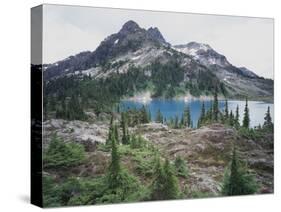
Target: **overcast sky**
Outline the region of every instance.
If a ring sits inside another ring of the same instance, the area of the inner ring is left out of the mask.
[[[184,44],[193,41],[208,44],[218,52],[226,56],[231,63],[236,66],[244,66],[261,76],[273,78],[273,19],[209,15],[144,11],[134,10],[127,10],[69,6],[44,5],[43,32],[43,63],[53,63],[85,50],[93,51],[100,43],[106,37],[113,33],[118,32],[124,23],[129,20],[133,20],[139,24],[141,28],[158,27],[165,39],[173,45],[178,44]]]

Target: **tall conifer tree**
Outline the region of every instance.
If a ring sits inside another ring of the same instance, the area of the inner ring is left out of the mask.
[[[239,117],[239,107],[237,104],[235,115],[235,122],[234,120],[235,124],[235,127],[237,130],[240,126]]]
[[[159,123],[163,123],[163,117],[159,108],[156,115],[156,122]]]
[[[190,110],[189,106],[186,106],[184,110],[184,114],[185,124],[187,127],[190,127],[191,123],[191,117]]]
[[[213,117],[215,121],[218,121],[219,110],[218,99],[218,90],[216,87],[214,95],[213,111]]]
[[[229,124],[230,126],[234,126],[234,116],[232,110],[231,111],[229,115]]]
[[[129,136],[128,132],[127,123],[126,115],[123,111],[121,114],[121,119],[122,135],[122,144],[129,144]]]
[[[154,200],[161,200],[176,199],[179,195],[179,185],[178,180],[175,175],[170,164],[168,160],[166,159],[164,166],[164,168],[160,161],[160,159],[158,156],[156,163],[155,172],[154,174],[155,178],[152,184],[152,193],[151,198]]]
[[[243,123],[243,127],[248,129],[250,125],[249,109],[248,106],[248,100],[246,97],[246,102],[244,112]]]
[[[264,118],[265,121],[264,122],[263,127],[268,129],[272,129],[273,131],[273,124],[272,119],[270,113],[270,108],[268,105],[268,108]]]
[[[235,146],[232,153],[232,157],[230,169],[228,172],[226,172],[222,188],[222,194],[225,195],[231,196],[232,195],[239,195],[252,194],[256,192],[258,188],[258,186],[254,177],[252,174],[249,174],[245,167],[242,166],[240,161],[239,160],[237,154]]]
[[[225,109],[224,113],[226,121],[227,121],[229,117],[228,105],[228,101],[226,98],[225,103]]]
[[[118,148],[114,136],[111,141],[111,162],[109,167],[108,176],[108,180],[109,188],[114,189],[118,187],[119,187],[119,177],[118,177],[120,173],[120,156],[118,152]]]
[[[164,199],[175,199],[178,197],[179,193],[179,185],[178,180],[175,175],[170,164],[169,160],[167,158],[165,161],[164,168],[165,178],[166,178],[164,186]]]

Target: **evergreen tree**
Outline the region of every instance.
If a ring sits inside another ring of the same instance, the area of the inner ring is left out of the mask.
[[[158,156],[156,163],[155,173],[154,174],[155,178],[152,184],[152,191],[151,198],[154,200],[163,200],[174,199],[178,198],[179,194],[179,187],[178,180],[174,174],[174,172],[168,160],[165,161],[164,168],[160,162],[160,158]]]
[[[89,98],[86,96],[88,95],[86,95],[83,93],[82,92],[81,99],[81,104],[82,108],[88,108],[89,106]]]
[[[246,97],[246,102],[244,112],[243,123],[243,127],[248,129],[250,125],[250,119],[249,114],[248,101]]]
[[[59,106],[58,104],[56,107],[56,118],[62,118],[66,117],[66,111],[67,113],[66,108],[65,99],[62,99]]]
[[[126,115],[123,111],[121,114],[121,119],[122,135],[122,144],[129,144],[129,136],[128,132],[127,123]]]
[[[85,114],[83,110],[78,97],[76,96],[78,95],[72,95],[67,106],[67,118],[70,120],[81,120],[85,119]]]
[[[119,139],[118,126],[116,123],[114,126],[114,137],[116,141],[117,144],[119,144]]]
[[[188,172],[187,165],[185,161],[182,157],[178,156],[177,156],[174,163],[176,170],[178,176],[185,177],[185,179],[188,175]]]
[[[179,128],[179,122],[177,114],[175,117],[174,127],[175,129]]]
[[[235,191],[238,190],[240,186],[239,184],[240,184],[239,174],[238,167],[238,161],[236,153],[236,148],[234,148],[233,151],[232,155],[231,168],[231,172],[229,181],[230,186],[229,190],[229,194],[234,194],[239,192]]]
[[[166,182],[165,181],[165,174],[162,166],[160,161],[160,157],[158,156],[157,155],[156,162],[154,173],[155,178],[152,184],[152,190],[151,199],[154,200],[163,200],[165,199],[164,194],[164,186]]]
[[[205,105],[204,101],[203,101],[201,109],[201,118],[204,119],[205,117]]]
[[[225,102],[225,106],[224,117],[225,121],[227,121],[229,117],[228,105],[228,101],[226,98]]]
[[[229,115],[229,124],[230,126],[234,126],[234,116],[232,112],[232,109]]]
[[[240,127],[239,116],[239,107],[238,104],[236,108],[235,117],[234,124],[236,129],[238,129]]]
[[[199,119],[198,118],[197,128],[200,128],[204,121],[206,117],[205,105],[204,100],[201,107],[201,111]]]
[[[236,151],[236,148],[233,149],[231,164],[230,168],[230,172],[228,171],[226,172],[222,188],[222,194],[230,196],[231,195],[239,195],[252,194],[256,192],[258,187],[255,179],[253,175],[250,175],[246,169],[242,166],[240,161],[238,159]]]
[[[176,177],[168,159],[165,160],[164,168],[165,178],[166,178],[164,186],[164,199],[174,199],[178,198],[179,194],[179,183],[177,178]]]
[[[67,102],[65,99],[65,97],[61,97],[61,106],[56,108],[56,116],[57,118],[61,118],[69,120],[85,120],[86,118],[86,114],[85,114],[81,103],[77,95],[73,94]]]
[[[64,97],[62,100],[62,112],[66,118],[67,115],[67,107],[66,102]]]
[[[270,113],[270,108],[268,105],[268,108],[264,118],[265,122],[264,120],[263,128],[268,129],[274,130],[273,129],[273,124],[272,119]]]
[[[213,103],[211,100],[209,111],[208,109],[209,113],[208,116],[208,120],[212,121],[214,117],[213,114]]]
[[[173,86],[169,86],[166,93],[165,97],[168,98],[173,98],[176,94],[175,90]]]
[[[149,116],[145,107],[146,106],[142,106],[141,111],[141,116],[140,120],[141,118],[140,122],[143,123],[148,123],[149,121]]]
[[[181,116],[180,124],[180,128],[184,127],[185,125],[184,115]]]
[[[119,181],[118,177],[120,173],[121,168],[120,167],[120,156],[118,152],[117,144],[116,143],[115,138],[112,138],[111,143],[111,162],[109,167],[108,176],[108,181],[109,185],[108,185],[110,189],[114,189],[118,187],[119,187]]]
[[[116,111],[118,113],[120,113],[120,104],[117,104]]]
[[[151,117],[151,112],[149,108],[148,111],[148,122],[151,122],[152,118]]]
[[[215,121],[218,121],[219,110],[218,99],[218,90],[216,87],[214,95],[213,111],[213,117]]]
[[[111,145],[111,141],[114,135],[114,131],[113,120],[113,115],[112,113],[110,120],[109,128],[108,137],[106,141],[106,144]]]
[[[50,107],[48,107],[50,111],[52,111],[56,109],[56,99],[53,95],[49,97],[49,102],[48,100],[49,106]],[[45,100],[44,102],[46,102]]]
[[[59,168],[59,169],[63,168],[74,167],[80,164],[84,161],[85,157],[85,150],[83,145],[72,142],[65,142],[61,139],[54,135],[51,140],[47,149],[43,153],[43,162],[44,168]]]
[[[138,147],[138,140],[136,135],[134,133],[131,137],[130,143],[130,147],[133,148],[133,149]]]
[[[184,114],[185,124],[188,128],[189,127],[191,126],[191,117],[190,110],[189,106],[186,106],[184,110]]]
[[[156,122],[159,123],[163,123],[163,117],[161,113],[160,109],[158,109],[156,117]]]
[[[213,120],[213,104],[211,101],[210,106],[210,108],[208,109],[206,113],[204,122],[212,122]]]

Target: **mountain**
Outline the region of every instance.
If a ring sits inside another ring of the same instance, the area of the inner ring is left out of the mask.
[[[50,66],[45,73],[45,77],[48,79],[57,76],[75,72],[76,71],[87,70],[85,69],[100,67],[104,65],[109,61],[116,57],[123,55],[130,54],[135,51],[142,48],[147,48],[155,46],[165,45],[169,45],[165,40],[160,32],[157,28],[150,28],[147,30],[140,28],[136,22],[132,21],[127,21],[122,27],[119,32],[111,35],[104,39],[97,48],[94,52],[84,52],[68,58],[64,60],[58,62]],[[97,70],[92,70],[93,73]]]
[[[210,45],[195,42],[191,42],[183,45],[177,45],[173,46],[174,49],[190,56],[197,61],[202,64],[209,68],[226,86],[230,92],[235,97],[248,96],[252,96],[262,98],[269,96],[273,96],[273,80],[269,79],[265,79],[259,76],[245,67],[237,67],[231,64],[224,55],[221,54],[214,50]]]
[[[250,70],[245,67],[239,67],[239,68],[245,76],[251,77],[254,78],[258,78],[258,75],[254,73],[254,72]]]
[[[192,42],[186,44],[173,46],[167,42],[157,27],[151,27],[147,29],[142,28],[135,22],[131,20],[124,24],[118,32],[110,35],[102,41],[95,51],[82,52],[76,55],[68,57],[64,60],[46,66],[44,72],[44,79],[48,81],[67,76],[90,76],[96,80],[112,79],[118,77],[118,81],[123,81],[127,77],[129,81],[127,91],[129,90],[131,95],[141,90],[148,89],[152,90],[153,96],[157,97],[161,96],[168,97],[172,97],[176,95],[183,95],[188,92],[195,96],[202,95],[211,95],[216,88],[223,95],[233,98],[243,98],[247,96],[260,99],[272,99],[273,93],[273,80],[263,78],[258,76],[244,67],[240,68],[236,67],[229,62],[225,56],[217,52],[207,44]],[[119,95],[126,95],[124,92]]]
[[[174,48],[175,49],[183,53],[187,54],[191,56],[196,60],[197,60],[201,63],[208,66],[211,65],[218,65],[222,67],[225,67],[230,65],[231,64],[227,61],[226,57],[218,53],[207,44],[205,44],[194,42],[190,42],[190,43],[183,45],[175,45]]]

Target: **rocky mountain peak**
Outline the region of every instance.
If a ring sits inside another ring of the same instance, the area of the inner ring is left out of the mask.
[[[150,27],[147,31],[148,35],[154,40],[156,40],[164,44],[168,44],[161,33],[157,27]]]
[[[130,20],[126,22],[122,27],[120,31],[120,33],[124,34],[133,33],[137,31],[141,30],[141,29],[137,23],[131,20]]]

